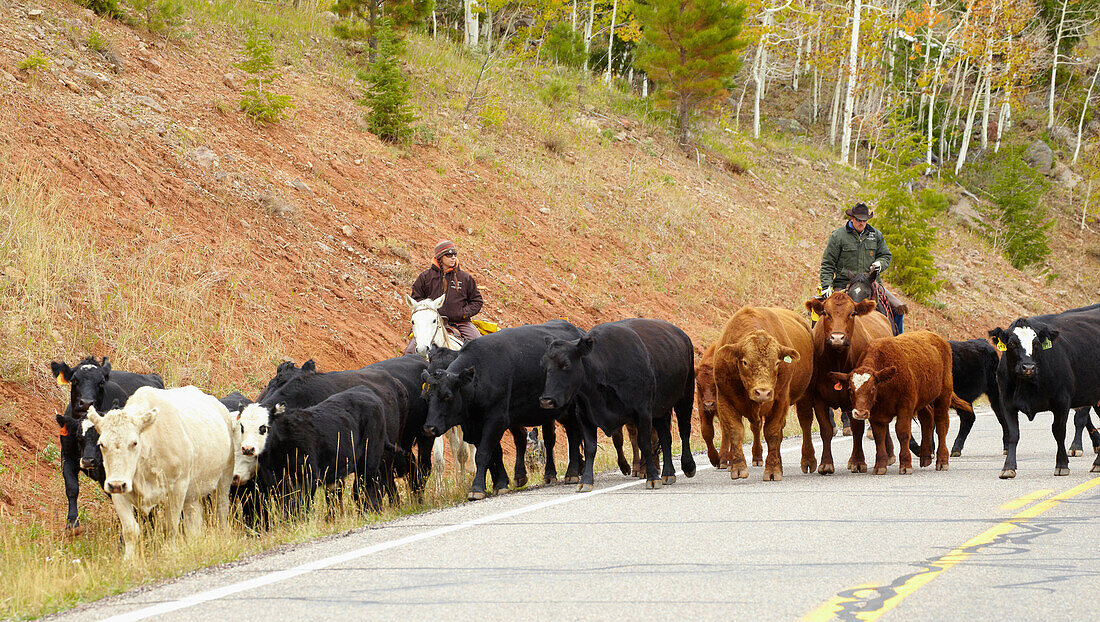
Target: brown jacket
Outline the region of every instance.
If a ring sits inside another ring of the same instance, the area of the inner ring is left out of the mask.
[[[446,297],[439,312],[451,322],[467,322],[482,309],[483,301],[474,279],[470,274],[456,268],[445,275],[439,266],[433,265],[419,275],[412,287],[411,295],[414,300],[432,299],[437,298],[444,293],[444,283],[446,283]]]

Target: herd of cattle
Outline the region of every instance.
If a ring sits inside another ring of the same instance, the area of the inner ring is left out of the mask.
[[[219,400],[192,386],[166,389],[160,376],[113,370],[107,359],[86,358],[74,367],[56,361],[50,366],[59,383],[70,386],[70,401],[59,421],[69,527],[78,527],[78,472],[83,471],[109,494],[121,521],[125,555],[132,556],[141,531],[134,509],[145,515],[161,505],[169,533],[198,528],[205,508],[224,523],[236,499],[248,524],[262,527],[274,510],[294,512],[309,503],[320,485],[333,501],[351,474],[353,498],[364,511],[378,509],[383,495],[398,502],[396,478],[404,478],[413,494],[419,495],[431,470],[434,440],[457,425],[475,449],[476,472],[467,498],[485,498],[488,475],[496,492],[510,487],[500,441],[507,430],[516,441],[515,485],[526,485],[527,427],[542,427],[545,445],[544,482],[556,482],[554,425],[560,421],[567,434],[568,464],[564,481],[591,491],[598,430],[614,438],[622,473],[646,478],[649,489],[674,482],[672,419],[674,413],[682,446],[689,447],[692,412],[697,401],[709,460],[735,479],[749,476],[742,445],[745,418],[753,431],[752,466],[764,466],[764,480],[782,480],[781,441],[790,406],[794,405],[802,431],[801,471],[832,474],[833,408],[850,413],[854,441],[848,469],[867,472],[862,443],[864,422],[869,422],[877,448],[873,473],[883,475],[896,458],[901,474],[912,473],[911,420],[920,420],[919,465],[947,469],[948,408],[958,410],[962,425],[950,454],[958,456],[975,419],[970,402],[985,393],[1001,425],[1006,456],[1001,478],[1015,477],[1019,414],[1054,413],[1055,475],[1069,474],[1065,437],[1069,410],[1077,407],[1075,453],[1080,453],[1080,431],[1086,428],[1100,453],[1100,435],[1089,421],[1089,408],[1100,400],[1100,305],[1026,318],[988,332],[991,340],[949,341],[927,330],[891,336],[891,327],[870,301],[855,302],[839,291],[827,299],[805,302],[820,319],[813,327],[801,314],[785,309],[746,307],[736,312],[696,365],[694,346],[682,329],[662,320],[628,319],[597,325],[587,332],[563,320],[504,329],[469,342],[457,351],[433,349],[427,358],[412,353],[354,370],[322,372],[310,360],[300,367],[284,362],[254,403],[237,391]],[[691,478],[697,469],[690,451],[681,452],[682,474]],[[819,463],[810,435],[815,417],[823,440]],[[622,454],[624,427],[635,446],[633,462]],[[714,417],[723,430],[720,449],[714,446]],[[896,453],[888,427],[894,421],[898,444]],[[1091,470],[1100,473],[1100,454]]]

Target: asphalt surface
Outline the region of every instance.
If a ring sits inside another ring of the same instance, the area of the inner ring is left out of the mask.
[[[210,570],[89,604],[54,617],[63,620],[121,619],[191,620],[378,619],[459,620],[696,618],[700,619],[922,619],[1095,619],[1100,599],[1100,474],[1090,474],[1093,453],[1070,459],[1071,475],[1055,478],[1049,414],[1022,424],[1018,476],[1010,481],[997,478],[1003,462],[999,427],[990,412],[980,412],[963,456],[950,459],[950,470],[936,473],[931,466],[902,477],[893,464],[885,476],[847,472],[851,438],[833,440],[838,473],[826,477],[798,471],[798,437],[784,442],[784,480],[761,482],[763,467],[753,467],[747,480],[731,481],[725,472],[703,467],[695,477],[652,491],[616,473],[597,478],[596,492],[581,495],[564,485],[510,494],[431,513]],[[1005,505],[1027,495],[1016,508]]]

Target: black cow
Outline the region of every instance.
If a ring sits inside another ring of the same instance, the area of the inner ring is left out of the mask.
[[[247,405],[254,403],[252,400],[238,391],[232,391],[224,397],[219,400],[234,417]]]
[[[507,328],[468,342],[446,369],[421,375],[429,398],[429,410],[424,432],[438,437],[455,425],[462,425],[465,440],[476,446],[475,459],[477,471],[468,494],[470,501],[486,497],[486,472],[493,466],[493,485],[495,492],[508,488],[508,476],[503,467],[500,441],[505,431],[517,426],[529,427],[551,425],[558,419],[565,425],[568,437],[569,461],[565,482],[577,483],[580,467],[579,428],[570,408],[542,409],[539,402],[545,380],[540,361],[547,339],[577,339],[584,335],[582,330],[563,320],[554,320],[541,324]],[[547,460],[545,476],[548,480],[556,477],[553,460]]]
[[[419,496],[423,489],[426,478],[430,475],[432,451],[436,437],[424,433],[424,426],[428,411],[428,403],[423,391],[421,375],[427,367],[427,363],[422,356],[413,353],[379,361],[362,369],[382,371],[388,374],[405,388],[409,404],[407,421],[401,432],[399,445],[406,452],[405,461],[410,465],[405,478],[413,493]],[[414,444],[417,448],[416,460],[412,460],[411,451]]]
[[[70,401],[63,414],[55,416],[59,427],[63,475],[68,503],[66,526],[72,529],[79,527],[77,504],[79,489],[78,473],[82,470],[101,487],[105,477],[102,465],[102,456],[98,448],[98,434],[92,426],[83,426],[89,409],[92,405],[101,413],[124,406],[128,398],[142,385],[164,389],[163,381],[158,374],[140,374],[113,369],[106,356],[100,362],[89,356],[72,368],[63,362],[51,361],[51,372],[61,386],[70,386]]]
[[[407,400],[403,387],[397,386],[391,382],[384,382],[375,387],[357,386],[338,393],[311,407],[287,410],[280,404],[275,407],[268,420],[258,452],[260,471],[270,473],[284,492],[291,495],[291,506],[308,505],[318,484],[324,484],[331,490],[339,487],[346,476],[353,473],[357,476],[353,495],[360,508],[379,509],[383,469],[388,473],[393,472],[393,464],[382,466],[387,447],[391,463],[397,438],[407,413]],[[328,497],[330,508],[335,497],[331,493]]]
[[[515,486],[519,488],[525,486],[528,481],[526,454],[529,436],[526,428],[522,426],[513,426],[509,428],[516,450],[514,473]],[[437,347],[433,344],[429,347],[427,374],[432,375],[437,371],[446,369],[457,357],[460,351]],[[542,426],[544,441],[542,442],[551,462],[553,459],[553,449],[556,443],[556,425],[553,421]],[[556,466],[547,468],[544,461],[544,483],[549,484],[556,482]],[[489,475],[493,476],[503,471],[503,463],[502,458],[498,463],[495,459],[490,468]]]
[[[261,402],[266,398],[268,394],[284,385],[292,379],[300,375],[304,372],[317,372],[315,363],[312,359],[308,359],[299,369],[292,361],[284,361],[277,366],[275,375],[268,383],[262,392],[261,392],[256,400]]]
[[[1082,438],[1083,432],[1087,431],[1089,436],[1095,453],[1100,454],[1100,431],[1092,424],[1090,413],[1093,409],[1092,407],[1083,407],[1075,410],[1074,415],[1075,432],[1068,453],[1071,456],[1080,456],[1084,454],[1083,449]]]
[[[584,433],[585,467],[579,491],[591,490],[594,484],[593,470],[597,428],[610,436],[629,422],[635,425],[649,489],[675,481],[671,449],[671,414],[675,410],[683,448],[681,463],[685,476],[694,477],[696,467],[690,450],[691,418],[695,393],[694,352],[690,338],[679,328],[667,322],[649,319],[628,319],[596,325],[584,337],[548,340],[542,363],[546,374],[545,389],[539,402],[546,408],[557,408],[573,402]],[[657,433],[664,456],[663,473],[658,476],[651,436],[654,429]]]
[[[1100,399],[1100,359],[1095,355],[1100,349],[1100,304],[1059,313],[1017,319],[1007,329],[993,328],[988,335],[1005,351],[998,364],[997,379],[1004,410],[1006,430],[1005,439],[1007,455],[1000,478],[1013,478],[1016,472],[1016,449],[1019,438],[1018,412],[1023,412],[1031,421],[1038,412],[1051,411],[1054,418],[1052,430],[1057,446],[1055,475],[1068,475],[1069,469],[1065,442],[1068,413],[1071,408],[1095,405]],[[1100,473],[1100,454],[1091,469]]]
[[[297,375],[267,395],[259,404],[269,414],[280,404],[287,410],[303,409],[315,405],[337,393],[359,386],[366,386],[379,391],[381,386],[388,385],[393,390],[399,389],[404,403],[404,414],[399,426],[394,429],[399,439],[393,443],[403,451],[405,438],[416,439],[416,429],[406,423],[413,410],[412,403],[420,411],[425,410],[416,401],[419,395],[419,384],[410,394],[409,387],[413,373],[424,368],[425,363],[421,357],[405,356],[379,362],[357,370],[318,372],[308,363],[302,366]],[[418,475],[419,469],[410,469],[408,473],[399,473],[410,476],[410,486],[416,493],[422,489],[423,483]],[[396,489],[391,488],[390,492],[396,495]],[[403,457],[401,464],[407,462]],[[430,443],[427,451],[430,455]]]
[[[999,358],[996,350],[988,341],[981,339],[972,339],[965,341],[949,341],[952,353],[954,392],[963,401],[971,403],[982,395],[986,395],[1002,429],[1002,436],[1006,434],[1004,417],[996,373]],[[975,421],[975,415],[958,409],[957,413],[960,419],[960,428],[950,452],[951,457],[960,456],[962,449]]]

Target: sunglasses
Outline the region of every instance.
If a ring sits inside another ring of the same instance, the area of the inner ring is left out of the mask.
[[[442,256],[454,257],[457,256],[457,252],[453,250],[448,251],[444,252]]]

